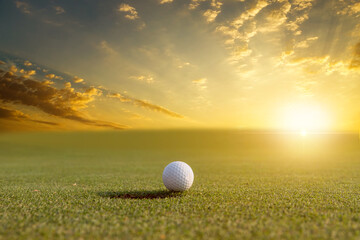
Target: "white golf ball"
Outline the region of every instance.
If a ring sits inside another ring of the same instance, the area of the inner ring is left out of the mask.
[[[194,175],[192,170],[190,166],[184,162],[179,161],[175,161],[167,165],[164,170],[162,176],[163,182],[165,186],[168,190],[175,191],[184,191],[190,188],[192,185],[194,179]]]

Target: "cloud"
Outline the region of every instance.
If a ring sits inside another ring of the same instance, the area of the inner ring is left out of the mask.
[[[360,42],[358,42],[354,47],[353,54],[353,58],[349,66],[349,69],[359,69],[360,71]]]
[[[64,85],[65,88],[70,89],[71,89],[71,83],[70,82],[66,82]]]
[[[160,4],[171,3],[174,1],[172,0],[160,0],[159,4],[160,2]]]
[[[46,85],[50,85],[54,84],[54,82],[50,80],[47,80],[47,79],[42,82],[42,83]]]
[[[32,63],[27,60],[24,62],[25,67],[26,66],[32,66]]]
[[[132,76],[129,78],[134,79],[139,81],[143,81],[146,82],[150,84],[154,82],[154,78],[150,75],[146,76],[142,75],[138,76]]]
[[[100,47],[98,48],[107,54],[110,55],[116,55],[117,53],[118,52],[111,47],[109,45],[107,41],[103,40],[104,41],[101,41],[98,47]]]
[[[46,75],[45,76],[45,77],[51,79],[55,78],[56,75],[54,74],[48,74]]]
[[[76,75],[73,79],[74,82],[76,83],[80,83],[84,82],[84,79],[77,76]]]
[[[217,9],[220,9],[223,4],[221,1],[216,0],[212,0],[211,2],[211,6]]]
[[[342,15],[354,15],[360,13],[360,2],[354,2],[350,3],[344,2],[346,4],[343,9],[339,10],[337,13],[337,14]]]
[[[206,84],[207,80],[207,78],[199,78],[201,79],[196,79],[192,81],[193,84],[199,87],[201,88],[199,89],[205,89],[207,88]]]
[[[58,27],[60,27],[64,25],[64,23],[61,23],[57,22],[47,19],[42,19],[42,20],[44,23]]]
[[[287,66],[298,66],[302,68],[303,72],[310,74],[314,74],[323,73],[327,75],[331,74],[335,72],[342,75],[347,75],[350,73],[349,69],[350,62],[341,60],[339,61],[332,59],[329,55],[319,56],[297,57],[292,54],[287,55],[283,57],[281,62]]]
[[[224,25],[217,27],[216,31],[220,32],[226,36],[225,45],[228,45],[231,50],[229,59],[228,60],[230,63],[235,64],[237,63],[245,57],[251,55],[252,51],[249,47],[249,42],[251,38],[257,34],[256,22],[250,21],[245,24],[243,24],[240,28],[236,28],[232,26],[224,26]]]
[[[9,70],[11,73],[15,73],[19,70],[18,69],[15,65],[11,65],[9,69]]]
[[[286,24],[287,29],[291,31],[293,31],[295,36],[301,34],[301,30],[298,30],[300,25],[308,19],[309,19],[309,13],[312,7],[313,3],[314,0],[293,0],[291,4],[290,15],[291,13],[291,20],[289,20]]]
[[[85,91],[85,93],[89,95],[90,96],[100,96],[102,95],[102,91],[100,89],[93,87],[89,87],[91,88],[87,88]]]
[[[4,119],[19,120],[27,118],[25,117],[27,116],[23,113],[19,111],[6,108],[0,106],[0,118]]]
[[[270,32],[278,30],[278,27],[285,23],[287,20],[287,15],[289,12],[291,8],[291,4],[287,1],[283,1],[274,3],[270,6],[272,8],[269,10],[265,11],[263,18],[265,20],[264,23],[258,22],[258,25],[260,25],[259,31],[264,32]]]
[[[188,62],[183,62],[185,63],[182,63],[176,67],[180,68],[178,69],[182,69],[182,68],[192,65]]]
[[[88,125],[118,129],[123,129],[128,127],[126,126],[97,120],[93,120],[86,117],[80,112],[81,109],[86,108],[88,103],[94,100],[94,96],[99,93],[92,90],[87,90],[84,92],[78,92],[71,88],[71,84],[62,89],[57,89],[46,83],[23,77],[19,77],[11,73],[7,72],[0,77],[0,102],[4,103],[19,104],[34,107],[52,116],[68,119],[80,122]]]
[[[216,31],[220,32],[224,35],[228,37],[228,38],[225,42],[225,44],[234,44],[235,39],[237,39],[239,35],[239,34],[238,30],[230,27],[230,26],[221,25],[216,28]]]
[[[63,9],[61,6],[54,6],[54,10],[56,11],[56,14],[61,14],[65,13],[64,7]]]
[[[113,94],[108,94],[108,97],[112,98],[116,98],[122,102],[132,102],[132,99],[123,95],[119,93],[111,93]]]
[[[356,2],[358,3],[354,3],[354,4],[350,6],[350,11],[353,15],[354,14],[360,13],[360,2]]]
[[[134,98],[118,93],[111,93],[107,95],[109,96],[108,97],[119,99],[122,102],[126,103],[130,103],[137,106],[145,108],[149,110],[162,113],[172,117],[179,118],[184,118],[184,116],[169,110],[161,106],[156,105],[149,102],[145,100],[142,100]]]
[[[260,0],[249,4],[246,6],[247,10],[243,11],[241,14],[234,18],[221,25],[217,26],[216,31],[222,33],[226,38],[224,43],[226,44],[231,51],[228,60],[229,63],[235,64],[239,63],[243,58],[248,56],[253,52],[249,47],[249,43],[251,38],[257,34],[258,30],[255,18],[261,11],[270,4],[264,0]],[[272,14],[267,14],[270,16]]]
[[[193,10],[197,8],[202,2],[211,1],[210,6],[216,9],[220,9],[223,3],[221,1],[217,0],[191,0],[191,2],[189,4],[188,8],[191,10]]]
[[[267,1],[263,0],[259,0],[256,4],[236,18],[231,22],[231,26],[232,26],[235,28],[240,28],[244,23],[244,22],[253,18],[264,8],[270,4]]]
[[[203,13],[204,18],[205,16],[207,21],[208,22],[213,22],[217,16],[221,11],[219,10],[215,10],[209,9],[207,10]]]
[[[63,78],[63,77],[55,75],[55,74],[50,73],[50,74],[45,75],[46,78],[51,79],[55,79],[62,80]],[[45,69],[44,68],[43,72],[48,72],[46,71],[48,70],[44,71]]]
[[[30,6],[27,2],[19,1],[15,1],[16,7],[22,12],[26,14],[31,14],[30,7]]]
[[[36,74],[36,71],[35,70],[31,70],[25,71],[24,69],[20,69],[19,73],[21,73],[23,77],[28,77],[32,76]]]
[[[309,42],[310,42],[314,41],[318,39],[318,37],[310,37],[305,40],[301,41],[297,43],[296,43],[294,47],[297,48],[308,48],[309,46]]]
[[[139,18],[138,13],[135,8],[131,6],[128,4],[123,3],[121,4],[120,5],[118,9],[119,12],[124,12],[126,13],[125,18],[132,20],[138,19]]]
[[[191,10],[195,9],[199,6],[201,2],[205,2],[207,0],[191,0],[191,1],[188,8]]]
[[[298,30],[300,24],[301,24],[306,20],[309,18],[307,14],[302,14],[304,15],[298,16],[296,17],[295,20],[288,21],[286,24],[288,30],[293,31],[294,31],[294,32]]]
[[[32,119],[27,115],[17,110],[7,108],[0,106],[0,119],[10,120],[17,121],[23,121],[25,120],[39,123],[44,124],[51,125],[55,126],[60,124],[57,123],[46,121]]]
[[[193,83],[198,85],[199,83],[201,85],[206,83],[207,79],[205,78],[199,78],[201,79],[197,79],[192,81]]]
[[[301,11],[312,7],[312,2],[315,0],[294,0],[293,2],[292,0],[293,9],[296,11]]]
[[[351,7],[351,11],[353,14],[358,13],[360,13],[360,2],[356,2],[358,3],[354,3]]]
[[[307,63],[314,64],[322,64],[328,61],[329,60],[329,56],[327,55],[319,57],[300,57],[294,58],[290,60],[290,63],[296,65]]]
[[[145,100],[133,99],[133,103],[138,106],[154,111],[162,113],[168,115],[172,117],[180,118],[184,118],[185,117],[177,113],[171,111],[161,106],[156,105],[149,102]]]
[[[207,11],[203,12],[203,16],[205,17],[207,22],[209,23],[213,22],[216,18],[221,12],[221,10],[222,2],[215,0],[211,0],[210,7],[211,5],[211,8],[206,10]],[[191,10],[196,8],[201,4],[199,3],[204,2],[207,0],[192,0],[189,6],[189,10],[190,8]]]
[[[36,71],[34,70],[30,70],[26,72],[26,75],[31,76],[36,74]]]

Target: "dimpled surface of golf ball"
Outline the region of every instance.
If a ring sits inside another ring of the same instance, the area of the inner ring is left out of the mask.
[[[173,191],[184,191],[189,189],[192,185],[194,179],[194,175],[192,170],[190,166],[184,162],[179,161],[175,161],[167,165],[164,170],[162,175],[163,181],[164,184],[167,189]]]

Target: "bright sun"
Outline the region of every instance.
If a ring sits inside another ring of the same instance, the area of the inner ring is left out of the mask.
[[[329,118],[321,108],[317,106],[313,105],[289,105],[285,110],[284,127],[289,130],[298,131],[301,136],[306,136],[310,132],[315,131],[324,130],[329,128]]]

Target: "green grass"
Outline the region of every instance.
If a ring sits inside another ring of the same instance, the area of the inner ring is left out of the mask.
[[[358,137],[350,134],[338,135],[334,134],[310,136],[303,138],[289,134],[256,134],[231,131],[161,131],[157,132],[126,131],[122,132],[0,134],[0,239],[79,239],[187,239],[192,238],[213,239],[360,239],[360,155]],[[163,185],[161,177],[163,169],[168,163],[177,160],[186,161],[194,170],[195,180],[191,189],[184,193],[169,193]]]

